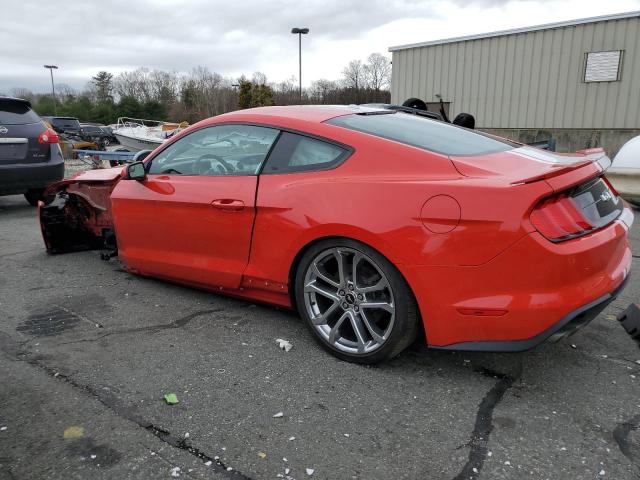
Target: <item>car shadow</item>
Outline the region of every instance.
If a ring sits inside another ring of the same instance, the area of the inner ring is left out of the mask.
[[[23,212],[29,210],[33,210],[35,213],[35,207],[29,205],[23,195],[12,195],[8,196],[0,196],[0,215],[6,213],[10,213]]]

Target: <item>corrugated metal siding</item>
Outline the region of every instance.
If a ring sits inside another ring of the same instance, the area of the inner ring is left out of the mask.
[[[428,101],[437,101],[436,94],[441,94],[444,101],[450,101],[452,117],[461,112],[473,113],[479,128],[640,128],[640,17],[633,17],[551,29],[393,51],[392,102],[399,103],[413,96]],[[584,83],[585,53],[609,50],[623,50],[621,80],[613,82]]]

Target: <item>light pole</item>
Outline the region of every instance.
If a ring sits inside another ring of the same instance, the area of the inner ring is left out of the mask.
[[[301,68],[301,34],[309,34],[309,28],[293,28],[291,31],[292,34],[298,34],[299,38],[299,100],[302,104],[302,91]]]
[[[55,90],[53,76],[53,69],[58,69],[58,66],[54,65],[44,65],[44,68],[46,68],[50,70],[51,77],[52,91],[54,106],[54,115],[58,116],[57,115],[57,107],[56,103]]]

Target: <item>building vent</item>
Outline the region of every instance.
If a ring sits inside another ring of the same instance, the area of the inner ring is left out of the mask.
[[[585,67],[584,82],[601,82],[616,81],[620,79],[620,71],[622,51],[616,50],[617,51],[590,52],[586,54],[586,62]]]

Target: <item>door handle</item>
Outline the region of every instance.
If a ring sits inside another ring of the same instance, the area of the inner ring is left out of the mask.
[[[211,205],[215,208],[226,211],[234,212],[243,210],[245,206],[244,202],[240,200],[230,199],[218,199],[211,202]]]

